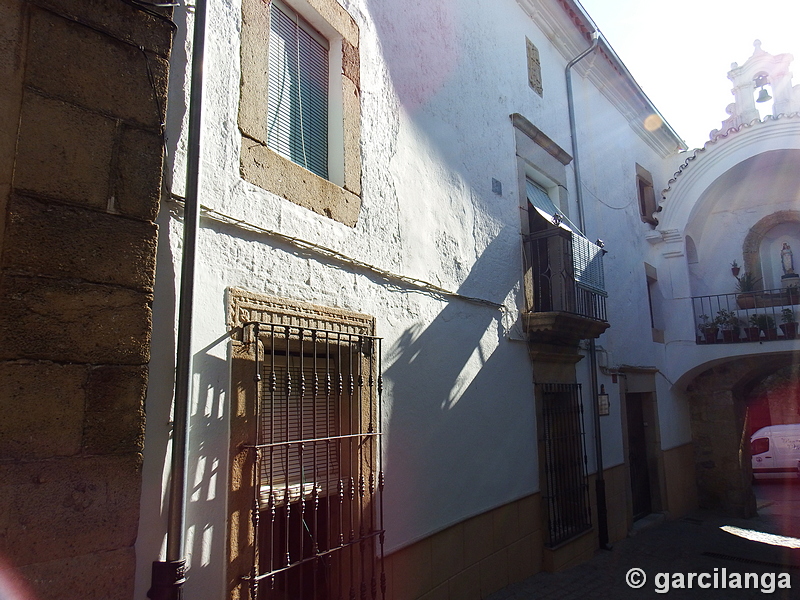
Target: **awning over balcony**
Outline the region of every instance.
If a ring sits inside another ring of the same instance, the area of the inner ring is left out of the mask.
[[[563,229],[572,233],[572,249],[574,277],[579,284],[584,287],[605,295],[603,263],[603,250],[596,244],[588,240],[578,227],[569,220],[554,204],[546,192],[532,181],[527,180],[527,196],[530,203],[544,219],[555,226]]]

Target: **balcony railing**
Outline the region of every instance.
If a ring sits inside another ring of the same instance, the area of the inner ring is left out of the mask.
[[[602,252],[598,249],[587,259],[588,251],[584,248],[576,249],[574,236],[571,232],[560,229],[525,235],[524,244],[527,276],[527,284],[530,288],[531,303],[533,312],[566,312],[598,321],[607,322],[606,301],[607,294],[597,286],[587,283],[593,279],[602,281]],[[591,243],[581,239],[577,243],[585,245]]]
[[[800,288],[788,288],[747,292],[692,297],[694,320],[697,333],[696,340],[698,344],[740,343],[797,339],[798,327],[794,305],[800,304]]]

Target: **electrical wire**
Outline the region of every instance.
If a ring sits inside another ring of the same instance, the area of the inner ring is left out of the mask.
[[[164,114],[162,110],[162,106],[159,98],[159,94],[156,85],[155,79],[147,53],[144,46],[138,46],[144,58],[149,82],[152,88],[154,100],[156,105],[160,129],[160,133],[165,142],[164,136],[165,130],[165,123],[163,118]]]
[[[604,201],[596,194],[585,184],[583,187],[585,191],[589,193],[596,201],[613,210],[624,210],[628,208],[637,201],[632,196],[628,203],[622,206],[614,206]]]
[[[174,33],[178,30],[177,24],[168,16],[151,9],[151,7],[166,7],[180,6],[177,4],[168,3],[160,4],[147,2],[144,0],[119,0],[122,2],[136,9],[162,21],[168,24]]]
[[[201,204],[201,215],[206,218],[217,222],[253,232],[269,236],[300,249],[324,256],[337,262],[346,264],[377,275],[386,280],[399,282],[423,292],[436,296],[456,299],[480,305],[507,312],[508,308],[503,304],[481,298],[464,295],[441,287],[427,281],[392,272],[348,256],[328,247],[262,227],[223,213]],[[179,196],[171,194],[172,199],[181,203],[184,199]]]

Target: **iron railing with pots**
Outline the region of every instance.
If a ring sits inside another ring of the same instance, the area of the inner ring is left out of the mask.
[[[607,322],[606,302],[607,294],[602,288],[602,252],[598,247],[568,230],[555,228],[523,236],[525,265],[533,312],[567,312],[598,321]]]
[[[696,342],[700,344],[737,343],[770,341],[796,339],[798,330],[796,305],[800,304],[800,288],[790,288],[692,297],[694,321],[697,333]]]
[[[252,449],[255,455],[252,514],[255,544],[254,561],[248,579],[253,600],[321,600],[385,598],[386,580],[383,565],[383,473],[380,467],[381,381],[380,338],[366,335],[282,325],[257,323],[252,325],[262,347],[257,361],[255,379],[258,390],[258,438]]]
[[[587,459],[585,441],[584,418],[580,384],[541,383],[537,385],[541,402],[541,422],[540,451],[543,458],[544,484],[548,523],[548,547],[554,547],[586,531],[591,528],[591,515],[587,474]]]

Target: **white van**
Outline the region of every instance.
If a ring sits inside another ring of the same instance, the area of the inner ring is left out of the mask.
[[[760,429],[751,436],[752,469],[754,478],[759,479],[766,479],[796,477],[800,474],[797,467],[800,463],[800,423],[795,424],[772,425]]]

